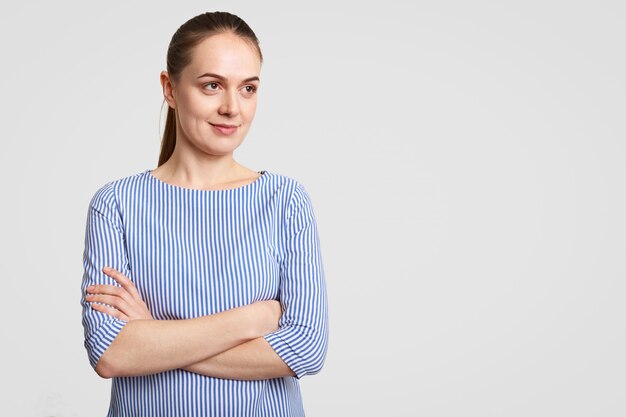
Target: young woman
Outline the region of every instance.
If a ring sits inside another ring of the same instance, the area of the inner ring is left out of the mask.
[[[183,24],[174,34],[167,53],[167,70],[161,73],[162,90],[169,107],[158,167],[109,182],[99,189],[90,201],[86,230],[81,303],[86,346],[91,365],[103,378],[113,378],[109,416],[304,416],[298,378],[321,371],[327,351],[327,298],[317,227],[309,194],[297,180],[271,171],[254,171],[235,162],[233,152],[243,141],[254,118],[262,57],[256,36],[243,20],[226,12],[204,13]]]

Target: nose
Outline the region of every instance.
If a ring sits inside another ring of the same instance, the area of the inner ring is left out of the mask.
[[[237,95],[236,91],[226,91],[223,95],[222,102],[218,110],[219,114],[231,117],[238,115],[239,111],[239,104]]]

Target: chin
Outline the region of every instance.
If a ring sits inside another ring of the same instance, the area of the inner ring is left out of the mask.
[[[205,148],[205,152],[214,155],[224,156],[225,155],[231,154],[240,146],[238,145],[236,146],[214,147]]]

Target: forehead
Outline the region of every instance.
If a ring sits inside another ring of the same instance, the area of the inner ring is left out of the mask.
[[[224,33],[211,36],[205,39],[195,46],[192,52],[192,57],[190,62],[184,71],[190,76],[195,78],[206,72],[216,73],[230,79],[243,79],[259,75],[261,63],[257,50],[250,42],[230,33]]]

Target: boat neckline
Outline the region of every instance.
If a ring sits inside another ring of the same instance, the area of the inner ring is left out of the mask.
[[[201,189],[185,187],[171,184],[164,181],[156,177],[152,173],[152,169],[147,169],[143,172],[147,177],[158,184],[167,188],[176,189],[186,191],[207,193],[234,192],[232,191],[244,190],[255,186],[268,176],[268,170],[255,171],[261,174],[258,178],[251,182],[234,188],[220,189]]]

